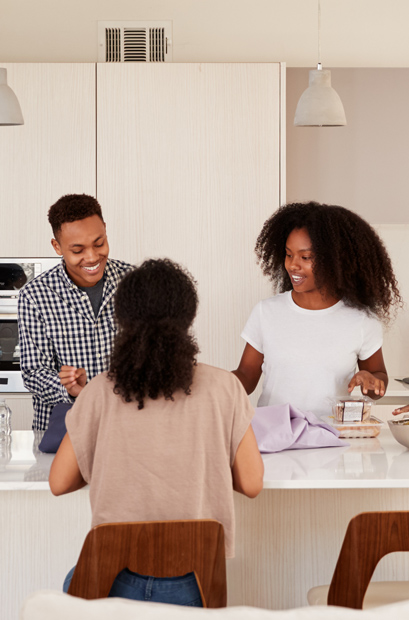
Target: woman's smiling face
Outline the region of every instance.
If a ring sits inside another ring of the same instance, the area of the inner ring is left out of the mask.
[[[310,238],[306,229],[302,228],[298,229],[296,228],[289,235],[286,242],[286,253],[284,266],[290,278],[293,288],[296,293],[304,293],[318,291],[313,271],[314,261],[314,255]]]

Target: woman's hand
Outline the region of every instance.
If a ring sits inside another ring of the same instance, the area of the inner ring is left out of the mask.
[[[62,366],[60,371],[59,376],[61,383],[66,389],[69,394],[73,397],[76,398],[85,386],[87,381],[87,377],[86,372],[84,368],[78,368],[71,366]]]
[[[361,386],[361,390],[362,394],[366,395],[370,392],[373,392],[376,396],[381,397],[385,394],[385,385],[383,380],[374,376],[373,374],[365,370],[361,370],[354,375],[349,383],[348,388],[348,392],[351,393],[353,389],[357,386]]]
[[[348,386],[348,391],[351,393],[355,386],[361,386],[361,390],[362,394],[367,395],[374,400],[376,400],[384,396],[388,383],[388,377],[383,358],[382,347],[371,356],[365,360],[358,360],[359,371],[352,378]]]
[[[396,410],[392,411],[392,415],[398,415],[402,413],[409,412],[409,405],[403,407],[395,409]]]

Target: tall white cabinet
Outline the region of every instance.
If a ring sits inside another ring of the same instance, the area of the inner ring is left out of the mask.
[[[201,350],[200,360],[230,369],[238,363],[243,346],[240,334],[252,306],[261,298],[269,294],[269,283],[264,281],[255,262],[254,245],[263,223],[284,200],[283,67],[278,63],[232,63],[148,65],[125,63],[120,65],[98,64],[97,70],[97,195],[106,213],[112,254],[134,263],[146,257],[169,257],[185,265],[197,279],[200,299],[196,330]]]
[[[87,193],[96,195],[95,64],[2,64],[7,70],[9,84],[18,96],[25,121],[25,125],[0,127],[0,209],[1,215],[0,238],[0,253],[1,257],[50,256],[55,255],[50,243],[51,233],[47,218],[47,210],[61,195],[69,193]]]
[[[269,295],[270,287],[255,262],[254,245],[263,222],[285,199],[285,67],[279,63],[215,63],[168,64],[110,63],[106,64],[7,64],[9,83],[19,97],[25,120],[24,127],[0,127],[0,194],[2,217],[0,244],[2,256],[52,256],[47,210],[63,194],[84,192],[98,197],[106,220],[112,256],[136,263],[147,257],[169,257],[185,265],[198,281],[200,308],[195,327],[201,351],[199,360],[229,369],[237,364],[244,346],[239,336],[253,305],[261,298]],[[15,429],[31,428],[30,401],[15,395],[9,398]]]

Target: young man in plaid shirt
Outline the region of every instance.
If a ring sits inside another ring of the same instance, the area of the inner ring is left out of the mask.
[[[20,292],[18,303],[18,317],[21,354],[20,365],[25,386],[33,395],[34,416],[33,430],[46,430],[52,410],[59,403],[72,404],[88,380],[107,369],[112,342],[116,329],[113,313],[113,300],[119,281],[132,266],[124,262],[108,258],[109,248],[105,225],[99,203],[91,196],[74,194],[61,197],[49,210],[48,216],[53,232],[52,244],[57,254],[62,257],[61,263],[28,283]]]

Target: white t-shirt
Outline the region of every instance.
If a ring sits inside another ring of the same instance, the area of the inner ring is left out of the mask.
[[[329,308],[320,310],[303,309],[295,304],[289,291],[259,302],[254,308],[241,335],[251,346],[264,355],[262,370],[264,375],[263,390],[258,402],[258,406],[289,403],[305,411],[310,411],[319,416],[330,415],[333,399],[348,396],[347,385],[356,371],[357,359],[364,360],[372,356],[382,345],[382,326],[378,319],[360,310],[346,306],[342,300]]]

